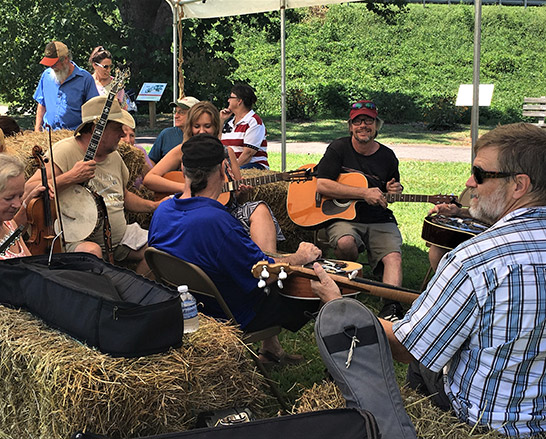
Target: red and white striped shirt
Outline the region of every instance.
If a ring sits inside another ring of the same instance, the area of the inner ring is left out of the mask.
[[[265,169],[269,169],[269,164],[267,158],[267,142],[266,138],[267,132],[262,120],[252,109],[236,124],[234,124],[234,117],[227,121],[223,130],[221,140],[224,145],[231,147],[234,151],[238,159],[246,146],[256,150],[256,154],[252,156],[249,163],[253,163],[261,165]]]

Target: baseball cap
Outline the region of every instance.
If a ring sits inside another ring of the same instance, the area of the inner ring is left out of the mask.
[[[182,109],[189,109],[195,105],[195,104],[200,102],[199,100],[194,97],[188,96],[185,97],[174,102],[171,102],[170,105],[172,107],[178,107]]]
[[[361,100],[351,105],[350,120],[352,120],[360,115],[366,115],[375,119],[379,118],[378,117],[378,110],[376,105],[372,101],[368,100]]]
[[[74,132],[75,137],[83,127],[88,123],[97,123],[101,116],[104,107],[107,100],[107,96],[99,96],[92,98],[83,104],[81,108],[82,112],[82,122]],[[114,98],[107,120],[110,121],[114,121],[130,127],[134,129],[135,127],[135,122],[131,114],[121,108],[118,100]]]
[[[69,52],[67,46],[63,43],[58,41],[54,41],[47,44],[45,48],[44,56],[40,62],[40,64],[46,65],[46,66],[50,67],[57,63],[60,57],[67,57]]]
[[[182,144],[182,162],[185,167],[190,168],[210,168],[219,164],[225,159],[225,147],[218,138],[209,134],[199,134],[192,137]]]

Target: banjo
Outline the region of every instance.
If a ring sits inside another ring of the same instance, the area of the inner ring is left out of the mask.
[[[84,240],[99,228],[107,213],[102,197],[90,189],[87,184],[76,184],[67,188],[58,194],[59,202],[62,207],[61,213],[65,242],[76,242]],[[97,121],[83,160],[88,161],[94,159],[98,146],[107,123],[111,108],[117,93],[122,87],[124,82],[129,76],[129,69],[118,72],[112,82],[112,87],[108,95],[100,117]],[[105,238],[109,238],[110,231],[105,231]]]

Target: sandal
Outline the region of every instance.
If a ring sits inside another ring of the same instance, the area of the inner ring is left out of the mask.
[[[262,364],[267,367],[271,367],[276,366],[283,367],[287,365],[294,365],[301,364],[304,360],[304,356],[297,354],[290,354],[283,352],[281,356],[278,356],[269,351],[265,350],[259,350],[258,352],[259,358]]]

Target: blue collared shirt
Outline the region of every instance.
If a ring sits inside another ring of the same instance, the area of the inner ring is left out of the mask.
[[[81,110],[81,106],[90,99],[99,95],[93,78],[90,73],[80,68],[73,62],[74,70],[66,80],[61,84],[57,82],[54,72],[52,68],[47,68],[42,74],[33,98],[46,109],[42,126],[49,125],[55,130],[63,129],[74,130],[82,123]]]

